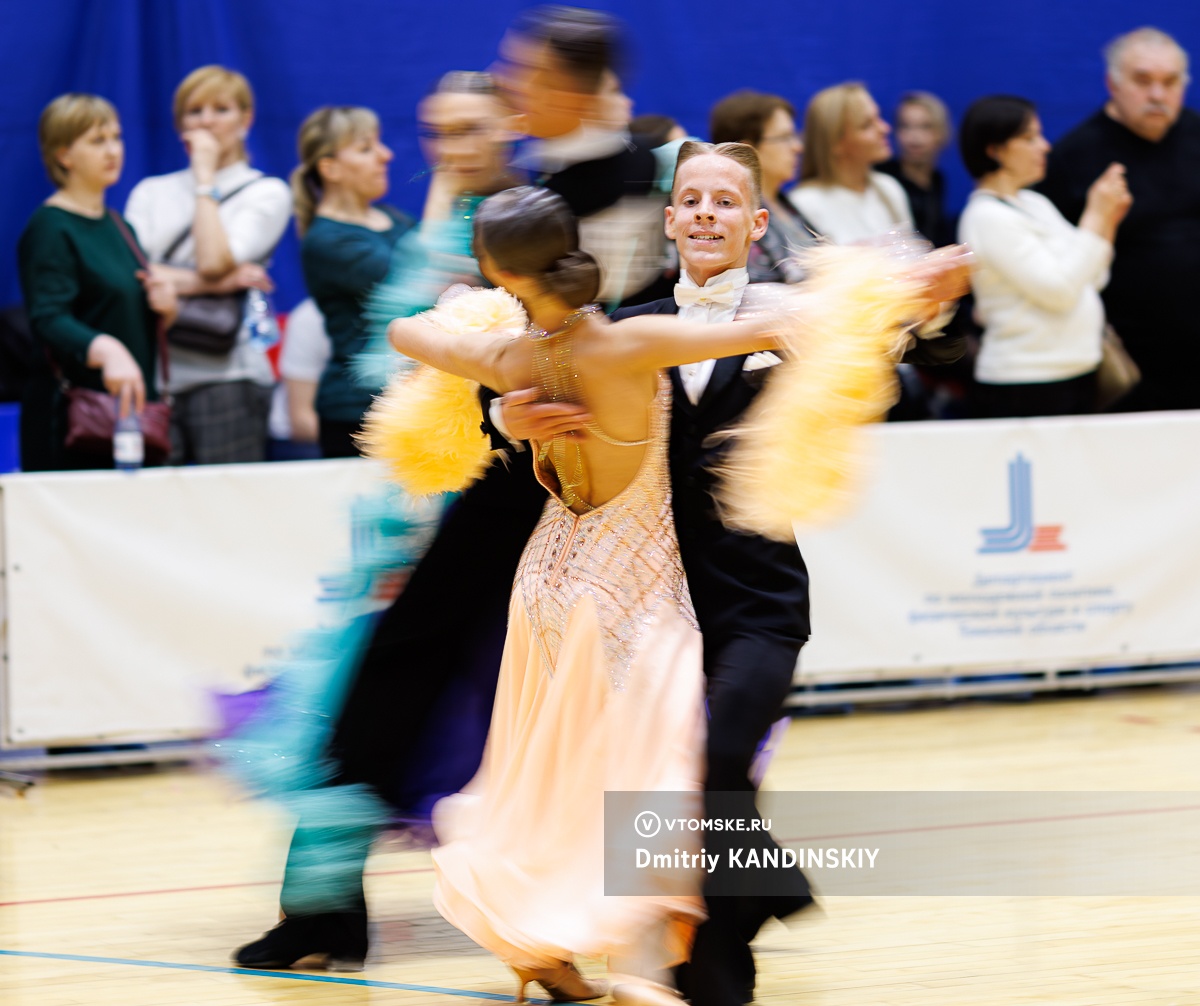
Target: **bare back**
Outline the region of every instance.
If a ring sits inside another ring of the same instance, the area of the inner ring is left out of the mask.
[[[620,359],[606,338],[611,323],[602,317],[589,316],[568,330],[530,340],[530,384],[541,388],[546,399],[584,405],[594,417],[583,436],[562,434],[537,447],[539,468],[546,482],[572,511],[585,512],[609,502],[630,484],[640,470],[651,435],[651,407],[659,390],[658,374],[655,369],[631,367],[627,359]]]

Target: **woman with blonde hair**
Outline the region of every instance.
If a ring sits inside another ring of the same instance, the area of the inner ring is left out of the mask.
[[[34,339],[45,347],[54,364],[42,366],[40,352],[22,402],[22,451],[25,470],[112,467],[112,456],[86,455],[66,447],[67,405],[60,383],[112,393],[122,416],[158,398],[156,315],[172,320],[176,306],[172,284],[143,272],[121,217],[105,206],[105,193],[120,178],[125,152],[116,109],[103,98],[88,94],[65,94],[52,101],[41,114],[38,136],[42,159],[56,191],[33,214],[18,244],[18,267]]]
[[[880,236],[892,230],[913,229],[913,219],[904,190],[896,180],[872,169],[892,156],[888,137],[891,130],[881,116],[879,108],[863,84],[852,82],[829,87],[812,97],[806,110],[804,130],[804,154],[799,183],[787,196],[795,207],[820,233],[839,245]]]
[[[297,144],[300,164],[292,171],[291,183],[301,244],[301,260],[307,289],[325,319],[332,354],[314,390],[320,449],[324,458],[357,456],[353,437],[377,387],[360,387],[353,374],[353,359],[366,348],[367,328],[362,315],[363,302],[374,286],[387,275],[396,241],[414,225],[412,219],[394,207],[375,204],[389,191],[388,167],[394,155],[381,139],[378,116],[364,107],[326,106],[311,113],[300,127]]]
[[[178,85],[173,102],[174,121],[190,162],[187,169],[142,180],[132,191],[125,210],[152,259],[182,297],[233,293],[253,287],[270,289],[264,266],[281,237],[291,213],[291,197],[286,183],[251,167],[245,144],[255,113],[252,89],[242,73],[212,64],[193,71]],[[265,454],[270,390],[275,378],[262,351],[250,342],[248,326],[229,333],[233,346],[227,351],[204,350],[173,344],[171,386],[175,400],[172,429],[174,463],[217,463],[263,461]]]

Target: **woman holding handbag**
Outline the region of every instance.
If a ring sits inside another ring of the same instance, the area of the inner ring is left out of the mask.
[[[78,398],[80,390],[113,395],[113,419],[132,410],[145,415],[148,403],[157,403],[161,389],[155,379],[159,362],[158,325],[174,320],[176,300],[173,284],[143,268],[138,246],[119,215],[105,207],[105,193],[119,179],[125,157],[119,120],[113,106],[103,98],[86,94],[65,94],[49,103],[38,122],[41,155],[56,192],[33,214],[18,244],[18,263],[24,297],[35,339],[47,352],[37,358],[22,404],[22,462],[26,471],[113,467],[112,448],[86,446],[69,426],[68,398]]]
[[[191,318],[199,308],[226,308],[208,321],[209,333],[224,328],[225,342],[177,338],[186,332],[168,333],[172,343],[172,462],[201,464],[264,461],[269,403],[274,378],[268,360],[250,341],[239,302],[222,304],[207,295],[237,293],[250,288],[270,289],[270,282],[263,267],[284,232],[291,213],[291,196],[284,180],[268,177],[248,164],[245,141],[254,117],[253,93],[244,75],[214,64],[196,69],[183,80],[174,96],[174,119],[190,161],[185,170],[142,180],[131,193],[125,210],[159,275],[170,277],[177,294],[193,302],[184,304],[183,316]]]

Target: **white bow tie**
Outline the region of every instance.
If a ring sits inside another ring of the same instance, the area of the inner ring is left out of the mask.
[[[674,296],[678,307],[702,305],[717,305],[732,306],[736,304],[736,290],[731,280],[712,286],[700,287],[677,284],[674,289]]]

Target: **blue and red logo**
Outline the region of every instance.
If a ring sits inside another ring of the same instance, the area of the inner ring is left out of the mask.
[[[1003,528],[982,528],[983,543],[977,552],[987,553],[1062,551],[1067,547],[1061,540],[1063,525],[1034,525],[1033,518],[1031,465],[1019,452],[1016,457],[1008,466],[1008,475],[1010,518],[1008,526]]]

